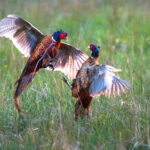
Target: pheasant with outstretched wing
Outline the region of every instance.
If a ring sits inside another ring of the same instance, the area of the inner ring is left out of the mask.
[[[61,30],[53,33],[52,35],[45,35],[42,33],[32,25],[20,17],[19,17],[15,15],[8,15],[7,17],[3,18],[0,22],[0,37],[4,37],[9,38],[22,54],[27,57],[28,56],[29,58],[22,73],[20,77],[16,82],[17,86],[16,90],[15,91],[14,98],[16,107],[19,113],[23,111],[21,109],[19,106],[18,98],[19,96],[32,80],[36,73],[42,68],[50,68],[54,70],[55,71],[59,70],[66,74],[69,78],[73,79],[76,75],[77,72],[80,68],[83,62],[87,59],[87,55],[75,48],[70,45],[63,43],[61,45],[61,40],[66,38],[68,34]]]
[[[91,44],[89,48],[92,52],[91,56],[82,64],[81,68],[78,72],[75,79],[73,81],[72,85],[68,85],[70,84],[64,78],[64,80],[71,89],[72,91],[72,96],[77,99],[77,101],[75,105],[75,116],[76,120],[79,116],[87,116],[91,115],[90,106],[92,99],[101,95],[102,94],[108,97],[116,96],[120,96],[122,92],[126,94],[130,86],[129,85],[126,81],[119,78],[115,73],[121,71],[121,70],[108,65],[100,65],[97,60],[98,60],[99,56],[99,47],[93,44]]]

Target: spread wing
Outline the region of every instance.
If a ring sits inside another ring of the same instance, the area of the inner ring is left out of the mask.
[[[55,55],[55,59],[53,63],[54,71],[60,71],[64,73],[66,75],[71,79],[75,79],[77,73],[80,69],[83,63],[87,60],[88,56],[87,55],[76,48],[70,45],[63,43],[62,42],[60,49],[58,51],[56,57]]]
[[[19,50],[19,51],[27,57],[28,56],[30,56],[30,53],[34,50],[37,45],[44,37],[44,35],[37,29],[29,23],[21,18],[15,15],[8,15],[8,16],[0,21],[0,37],[5,37],[11,39],[13,43]]]
[[[101,65],[103,66],[96,65],[96,66],[89,68],[89,76],[91,76],[89,80],[89,92],[92,97],[95,97],[101,95],[99,94],[103,94],[108,97],[113,96],[117,96],[121,95],[121,91],[123,91],[123,93],[126,93],[130,86],[129,85],[126,81],[122,80],[117,76],[113,73],[121,70],[115,68],[111,66],[105,65]],[[94,72],[94,75],[91,74]]]

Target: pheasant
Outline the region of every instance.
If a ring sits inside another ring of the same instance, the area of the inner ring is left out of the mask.
[[[49,70],[60,71],[67,75],[70,79],[74,79],[83,62],[87,59],[88,56],[76,48],[72,46],[65,43],[61,43],[61,39],[66,39],[67,35],[67,33],[61,30],[53,33],[52,35],[45,35],[42,33],[31,24],[26,21],[20,17],[19,17],[15,15],[8,15],[7,17],[3,18],[0,22],[0,37],[5,37],[10,39],[13,43],[25,57],[29,57],[20,77],[19,78],[16,82],[17,86],[14,95],[15,106],[19,113],[23,112],[20,107],[19,105],[19,101],[18,97],[20,96],[22,92],[28,85],[32,80],[35,75],[41,68],[45,68]]]
[[[75,119],[82,116],[91,116],[90,106],[92,99],[101,95],[102,94],[106,96],[106,97],[119,96],[121,95],[121,91],[123,91],[123,93],[126,93],[130,86],[129,85],[126,81],[122,80],[117,76],[113,73],[121,71],[121,70],[108,65],[101,65],[98,63],[99,53],[99,47],[93,44],[92,43],[89,47],[89,48],[92,52],[91,56],[83,63],[81,68],[78,72],[76,76],[76,79],[74,79],[72,85],[68,86],[71,88],[72,92],[72,96],[77,99],[77,101],[75,105]],[[64,78],[64,81],[69,85],[68,81]]]

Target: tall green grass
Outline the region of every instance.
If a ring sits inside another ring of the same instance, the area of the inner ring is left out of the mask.
[[[19,117],[14,105],[13,98],[13,93],[15,89],[14,83],[19,77],[28,58],[24,58],[8,39],[0,38],[0,129],[0,149],[8,150],[11,149],[56,149],[75,150],[79,149],[102,150],[139,150],[143,149],[146,150],[150,149],[150,11],[149,2],[141,0],[125,1],[118,0],[112,1],[107,0],[103,1],[81,1],[74,0],[52,1],[32,0],[24,1],[14,0],[10,1],[8,0],[4,1],[0,0],[0,20],[8,14],[17,14],[30,22],[45,34],[50,34],[57,30],[62,29],[68,33],[69,41],[66,42],[79,48],[90,56],[90,52],[87,48],[89,44],[93,43],[101,46],[99,63],[104,64],[108,64],[123,70],[119,75],[121,78],[126,80],[131,84],[131,88],[127,96],[123,95],[120,97],[108,99],[102,96],[93,100],[91,107],[92,111],[92,118],[87,120],[74,121],[74,106],[75,100],[71,97],[71,93],[68,88],[61,80],[63,75],[59,72],[50,72],[42,70],[36,75],[33,81],[20,97],[20,105],[26,113],[23,118]]]

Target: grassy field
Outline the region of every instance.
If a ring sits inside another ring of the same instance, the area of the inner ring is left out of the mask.
[[[150,3],[145,0],[135,0],[131,1],[115,0],[112,2],[108,0],[94,1],[91,0],[79,2],[78,0],[71,1],[67,0],[58,1],[26,0],[28,1],[10,0],[0,0],[0,20],[8,14],[17,14],[30,22],[45,34],[50,34],[57,30],[62,29],[68,33],[69,43],[79,48],[90,56],[88,45],[92,43],[101,46],[99,63],[104,64],[108,64],[123,69],[119,76],[127,81],[131,84],[131,88],[127,96],[123,95],[120,97],[108,99],[102,96],[93,100],[91,107],[92,111],[92,119],[74,121],[74,108],[75,100],[71,97],[71,93],[68,88],[60,79],[64,76],[59,72],[49,72],[45,70],[41,70],[36,76],[33,81],[20,97],[20,102],[22,109],[26,112],[24,118],[20,118],[14,106],[13,95],[15,89],[14,84],[19,77],[27,60],[13,45],[11,41],[4,38],[0,38],[0,149],[5,150],[18,150],[23,149],[27,150],[40,149],[47,150],[51,149],[58,150],[83,150],[150,150]]]

